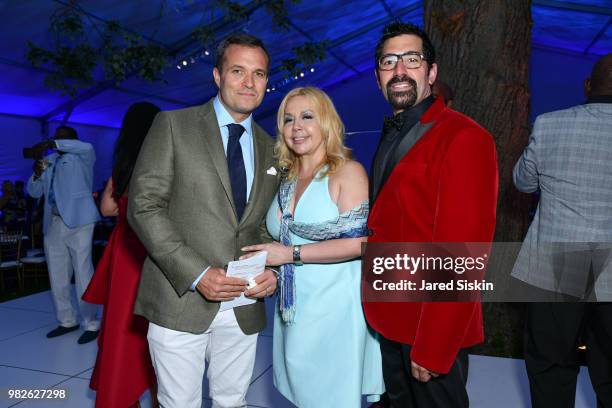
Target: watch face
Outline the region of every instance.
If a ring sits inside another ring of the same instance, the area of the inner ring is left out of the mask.
[[[293,260],[295,264],[300,265],[302,264],[301,257],[301,246],[299,245],[294,245],[293,248]]]

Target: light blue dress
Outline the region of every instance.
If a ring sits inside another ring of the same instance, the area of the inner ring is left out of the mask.
[[[372,395],[371,400],[376,401],[378,395],[384,392],[380,347],[378,341],[367,327],[362,310],[360,296],[360,284],[361,268],[359,260],[329,264],[307,264],[295,267],[296,297],[296,310],[294,324],[286,325],[281,318],[277,300],[274,322],[273,347],[273,363],[274,385],[288,399],[300,408],[316,407],[353,408],[360,407],[362,395]],[[339,211],[329,194],[328,177],[313,180],[304,192],[295,209],[295,221],[312,223],[330,220],[339,217]],[[276,196],[267,214],[267,227],[273,238],[278,240],[280,227],[278,200]],[[306,244],[312,242],[291,234],[292,244]]]

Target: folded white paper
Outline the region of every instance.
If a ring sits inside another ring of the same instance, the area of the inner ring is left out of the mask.
[[[229,262],[227,269],[226,276],[236,277],[244,279],[249,282],[258,275],[264,273],[267,255],[267,251],[260,251],[253,256],[247,259]],[[256,302],[256,299],[246,298],[243,292],[240,296],[230,301],[221,302],[220,311],[231,309],[235,307],[251,304]]]

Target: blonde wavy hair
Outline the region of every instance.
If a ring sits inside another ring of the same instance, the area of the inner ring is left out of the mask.
[[[280,168],[287,171],[287,177],[290,181],[296,178],[298,171],[298,158],[288,147],[283,137],[284,117],[285,108],[290,99],[297,96],[307,97],[314,105],[315,117],[326,145],[326,158],[316,170],[317,172],[326,165],[326,170],[320,174],[320,178],[332,174],[352,157],[350,149],[344,145],[344,126],[329,96],[319,88],[311,87],[299,87],[290,91],[281,102],[277,115],[277,136],[275,148],[275,152]]]

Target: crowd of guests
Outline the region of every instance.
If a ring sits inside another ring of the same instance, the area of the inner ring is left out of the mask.
[[[99,350],[91,381],[98,407],[132,407],[147,388],[161,407],[200,408],[205,367],[214,407],[244,407],[254,365],[257,337],[266,325],[264,298],[274,296],[273,367],[274,386],[298,407],[359,407],[363,396],[383,407],[467,407],[468,348],[484,340],[482,309],[479,302],[361,302],[361,245],[366,242],[492,242],[495,227],[498,184],[497,154],[492,136],[474,121],[449,108],[454,95],[448,86],[437,81],[436,50],[422,29],[396,22],[386,27],[375,49],[376,80],[394,115],[386,120],[369,177],[344,144],[344,126],[330,98],[321,90],[310,86],[289,91],[278,107],[276,141],[254,122],[252,112],[263,102],[271,60],[262,41],[248,34],[233,34],[219,43],[213,75],[219,94],[202,106],[167,112],[147,103],[134,104],[126,113],[115,148],[112,175],[103,192],[99,209],[103,216],[117,217],[117,224],[94,274],[91,256],[92,231],[100,216],[91,194],[95,153],[91,144],[80,141],[74,129],[63,125],[43,147],[53,152],[37,162],[27,189],[33,197],[45,197],[44,216],[45,249],[59,326],[46,335],[51,338],[82,328],[79,344],[98,339]],[[569,406],[578,368],[568,363],[585,311],[576,311],[563,348],[554,348],[558,341],[550,309],[531,309],[528,330],[528,363],[534,407]],[[593,348],[606,363],[598,363],[594,383],[600,407],[612,407],[611,327],[608,312],[597,327]],[[611,56],[607,56],[594,68],[595,83],[589,83],[589,101],[610,116],[601,119],[592,108],[596,131],[610,145]],[[544,157],[534,149],[539,139],[532,139],[514,174],[519,190],[536,191]],[[226,276],[224,265],[262,250],[267,251],[267,267],[249,287],[244,279]],[[225,309],[220,304],[242,295],[258,300],[248,305]],[[80,314],[70,302],[70,273],[74,269]],[[20,199],[5,187],[6,201],[17,207]],[[545,321],[550,325],[543,334],[533,324]],[[104,306],[101,324],[97,317],[95,303]]]
[[[3,229],[14,229],[16,226],[24,223],[27,215],[27,199],[23,187],[23,181],[18,181],[14,183],[10,180],[5,180],[2,184],[2,195],[0,198],[0,210],[2,213],[0,218],[0,222]]]
[[[40,223],[42,218],[42,201],[29,197],[24,187],[25,183],[20,180],[14,182],[10,180],[4,180],[2,184],[2,194],[0,197],[0,230],[7,231],[15,231],[19,230],[23,233],[29,233],[31,225],[36,225]]]

